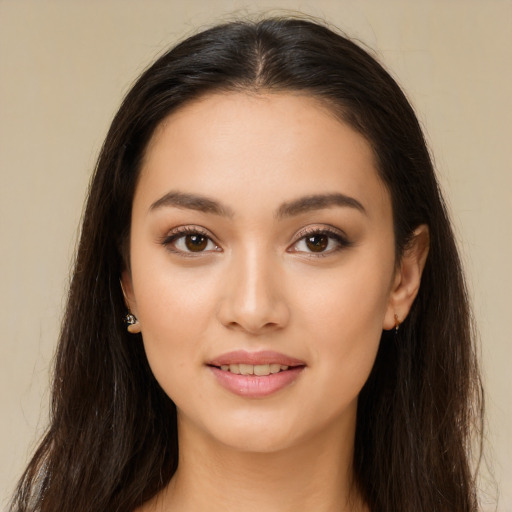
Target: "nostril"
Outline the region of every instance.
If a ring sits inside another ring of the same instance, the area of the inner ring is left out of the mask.
[[[230,322],[225,326],[231,329],[243,331],[253,335],[263,334],[282,328],[277,322],[259,322],[246,320],[238,322],[234,321]]]
[[[229,329],[242,331],[254,335],[265,333],[284,327],[288,323],[289,312],[281,287],[277,287],[277,283],[282,282],[277,275],[272,276],[265,271],[266,264],[249,257],[248,266],[240,270],[236,270],[238,266],[233,265],[238,274],[229,276],[226,280],[223,296],[218,305],[218,318],[223,325]]]

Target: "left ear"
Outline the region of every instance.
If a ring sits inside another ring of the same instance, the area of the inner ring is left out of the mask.
[[[420,225],[414,232],[411,240],[405,249],[399,266],[396,271],[388,303],[388,307],[385,315],[383,328],[387,330],[394,328],[396,325],[396,318],[401,323],[407,316],[419,290],[422,275],[429,249],[429,230],[427,225]]]

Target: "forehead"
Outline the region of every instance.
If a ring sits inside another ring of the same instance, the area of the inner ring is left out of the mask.
[[[159,125],[147,147],[136,194],[155,198],[171,189],[182,191],[193,191],[216,197],[223,196],[229,191],[227,199],[230,203],[242,196],[270,207],[271,199],[293,200],[296,196],[337,191],[355,196],[373,205],[376,214],[381,215],[390,208],[388,191],[377,174],[373,151],[364,137],[338,118],[325,102],[305,94],[283,93],[252,94],[231,92],[207,95],[196,100],[170,115]]]

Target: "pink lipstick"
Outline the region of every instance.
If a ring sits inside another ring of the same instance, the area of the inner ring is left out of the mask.
[[[262,398],[277,392],[295,381],[306,366],[305,362],[273,351],[248,352],[244,351],[233,351],[217,357],[206,363],[221,385],[232,393],[249,398]]]

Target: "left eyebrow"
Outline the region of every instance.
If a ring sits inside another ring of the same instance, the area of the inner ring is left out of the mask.
[[[311,211],[339,206],[340,207],[347,207],[355,209],[366,215],[367,215],[367,212],[363,205],[355,198],[339,193],[333,193],[329,194],[324,194],[307,196],[282,204],[276,212],[276,218],[290,217]]]

